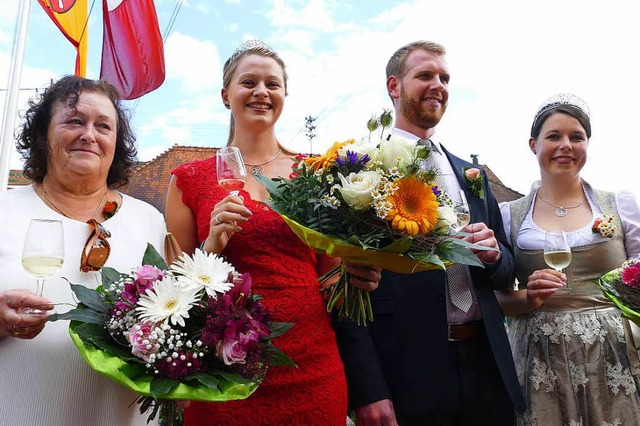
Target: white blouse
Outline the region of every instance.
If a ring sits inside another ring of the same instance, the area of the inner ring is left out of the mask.
[[[629,259],[640,255],[640,210],[635,195],[627,190],[616,193],[617,213],[623,225],[625,250]],[[571,247],[576,247],[596,242],[604,238],[599,234],[593,233],[591,229],[593,221],[603,212],[595,201],[595,193],[590,185],[584,182],[585,193],[593,214],[592,221],[584,227],[576,230],[567,232],[568,242]],[[518,247],[522,249],[544,249],[544,235],[545,231],[536,225],[532,218],[533,209],[530,208],[521,226],[517,240]],[[510,211],[508,202],[503,202],[499,205],[507,238],[511,239]],[[532,186],[531,191],[532,197],[536,196],[540,184],[537,180]]]

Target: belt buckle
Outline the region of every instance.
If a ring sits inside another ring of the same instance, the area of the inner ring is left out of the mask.
[[[455,342],[463,341],[464,340],[455,337],[454,334],[454,327],[458,324],[447,324],[448,332],[448,341]]]

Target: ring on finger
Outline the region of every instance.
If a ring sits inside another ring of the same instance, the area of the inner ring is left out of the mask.
[[[215,222],[218,224],[222,223],[222,220],[221,222],[220,217],[221,213],[218,213],[214,218]]]

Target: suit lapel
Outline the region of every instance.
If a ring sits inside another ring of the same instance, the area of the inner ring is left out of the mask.
[[[447,158],[450,163],[461,188],[463,190],[469,206],[471,215],[471,223],[480,222],[484,221],[486,219],[478,217],[478,214],[483,211],[482,206],[483,201],[470,192],[467,184],[463,176],[463,172],[462,171],[464,167],[477,167],[477,165],[467,162],[452,154],[441,144],[440,145]]]

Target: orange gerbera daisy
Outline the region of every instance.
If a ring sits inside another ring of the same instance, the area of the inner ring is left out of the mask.
[[[394,182],[399,187],[394,193],[386,198],[392,207],[386,216],[386,220],[392,223],[392,228],[399,231],[404,232],[412,236],[420,234],[425,234],[435,227],[438,220],[438,203],[431,187],[415,177],[398,179]]]
[[[308,157],[304,159],[306,165],[315,169],[316,171],[330,167],[333,162],[337,159],[339,149],[346,145],[354,143],[356,139],[352,139],[342,142],[336,142],[327,150],[325,154],[318,156],[312,157]]]

